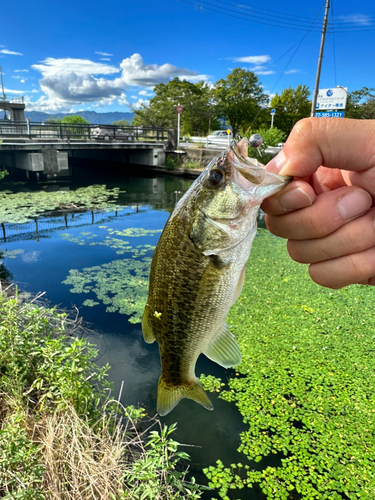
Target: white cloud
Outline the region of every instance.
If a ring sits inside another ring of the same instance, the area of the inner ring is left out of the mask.
[[[253,72],[259,75],[270,75],[275,73],[274,71],[270,70],[261,70],[263,69],[256,70],[252,69]]]
[[[240,57],[228,58],[235,62],[240,62],[253,64],[257,65],[261,64],[265,64],[271,60],[271,57],[268,55],[260,55],[258,56],[250,56]]]
[[[109,53],[98,51],[97,51],[94,53],[99,55],[106,56],[112,56],[114,55]]]
[[[126,94],[122,93],[117,99],[117,101],[120,105],[124,106],[128,106],[129,104]]]
[[[105,61],[109,61],[112,59],[104,57],[99,59]]]
[[[349,15],[339,16],[339,19],[345,22],[357,24],[366,26],[371,24],[371,19],[369,16],[361,14],[351,14],[353,15]]]
[[[132,108],[134,109],[138,109],[142,106],[140,105],[144,105],[148,106],[150,102],[149,100],[144,100],[140,98],[136,103],[132,104]]]
[[[132,99],[138,99],[138,97],[136,96],[131,96]]]
[[[0,49],[0,53],[8,55],[14,55],[23,56],[23,54],[18,52],[10,51],[6,49]]]
[[[24,94],[25,92],[26,91],[20,90],[14,90],[6,88],[5,87],[4,92],[7,94]]]
[[[133,54],[132,56],[123,60],[120,65],[122,72],[120,79],[123,84],[144,87],[152,87],[159,83],[168,83],[173,78],[177,76],[180,77],[188,75],[190,77],[196,77],[198,76],[196,71],[192,71],[172,65],[168,63],[159,66],[156,64],[145,64],[141,55],[139,54]]]
[[[287,71],[285,71],[285,74],[294,74],[299,72],[299,70],[295,69],[291,69]]]
[[[140,95],[149,97],[153,95],[150,91],[157,83],[167,83],[176,76],[193,81],[197,81],[208,78],[206,75],[199,75],[194,71],[172,65],[167,63],[162,65],[152,64],[146,64],[140,54],[133,54],[131,57],[124,59],[118,67],[85,59],[61,58],[63,59],[48,58],[38,64],[33,65],[32,68],[40,72],[42,77],[39,83],[44,95],[38,101],[28,106],[36,110],[50,111],[65,110],[71,106],[92,103],[96,106],[102,106],[118,102],[125,105],[129,105],[124,91],[132,86],[148,88],[150,90],[141,90]],[[139,99],[136,106],[150,101]],[[118,77],[114,75],[121,73]]]
[[[32,68],[40,72],[45,77],[47,77],[71,73],[75,73],[77,75],[98,75],[96,74],[107,75],[117,73],[121,70],[117,68],[106,64],[94,62],[87,59],[83,59],[63,58],[59,59],[51,58],[47,58],[40,64],[32,65]]]
[[[29,72],[29,70],[27,69],[19,69],[21,70],[18,69],[13,71],[17,73],[22,72]]]

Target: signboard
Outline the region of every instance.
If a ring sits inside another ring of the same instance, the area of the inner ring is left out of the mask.
[[[344,117],[344,111],[325,111],[321,112],[317,112],[315,113],[315,117]]]
[[[231,129],[228,128],[226,132],[227,132],[228,135],[232,133]]]
[[[178,115],[179,114],[181,114],[182,108],[182,106],[177,106]]]
[[[271,109],[271,115],[275,115],[276,110],[275,109]]]
[[[346,106],[348,87],[336,87],[329,89],[319,89],[317,98],[316,109],[323,110],[344,110]]]

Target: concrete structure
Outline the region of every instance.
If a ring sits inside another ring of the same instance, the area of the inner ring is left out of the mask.
[[[18,99],[20,100],[15,99],[11,101],[0,100],[0,122],[10,123],[11,122],[21,122],[25,123],[25,105],[22,98]],[[3,119],[3,118],[7,112],[7,118]]]
[[[49,140],[51,141],[21,140],[15,137],[14,139],[4,138],[0,148],[0,168],[26,170],[28,179],[30,172],[35,172],[37,177],[42,174],[49,178],[72,175],[72,169],[69,162],[69,158],[98,161],[145,165],[153,167],[164,165],[165,161],[165,148],[163,142],[147,142],[77,141]]]

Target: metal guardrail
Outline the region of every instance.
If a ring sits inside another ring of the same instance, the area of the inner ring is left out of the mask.
[[[157,127],[143,127],[121,126],[93,124],[72,124],[40,122],[15,122],[7,123],[4,121],[0,121],[0,138],[14,138],[15,136],[32,139],[91,140],[119,140],[145,142],[161,142],[175,144],[177,139],[175,130]],[[102,130],[99,135],[93,131],[98,128]]]

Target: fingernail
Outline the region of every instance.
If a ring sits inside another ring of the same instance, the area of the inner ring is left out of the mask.
[[[312,200],[310,196],[299,187],[297,187],[287,192],[280,197],[280,204],[284,210],[295,210],[307,207],[312,205]]]
[[[357,189],[350,192],[338,200],[337,205],[339,213],[342,219],[348,221],[364,213],[371,207],[372,201],[370,194],[365,191],[361,189]]]
[[[286,159],[285,155],[283,151],[280,151],[267,165],[267,171],[277,174],[279,174],[280,170],[284,167],[286,163]]]

